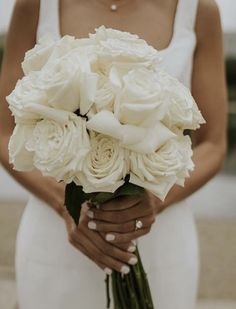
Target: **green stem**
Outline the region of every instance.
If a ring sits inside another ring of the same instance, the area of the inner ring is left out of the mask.
[[[142,279],[141,279],[143,283],[143,288],[146,295],[145,297],[145,301],[149,309],[154,309],[154,307],[153,303],[150,289],[149,284],[148,282],[146,273],[145,273],[141,258],[139,252],[138,248],[137,247],[136,254],[138,258],[138,264],[137,264],[140,270],[141,275]]]
[[[122,307],[122,309],[124,309],[128,308],[125,297],[124,292],[122,286],[122,281],[121,274],[119,273],[117,273],[116,278],[117,282],[118,292],[120,303]]]
[[[125,277],[127,284],[130,297],[131,303],[131,308],[134,309],[139,309],[138,300],[138,298],[135,292],[136,292],[135,289],[132,279],[132,278],[129,273],[129,275],[126,275]]]
[[[143,282],[141,274],[139,267],[139,261],[132,269],[131,271],[133,276],[133,280],[132,281],[136,283],[136,290],[138,294],[138,298],[142,309],[146,309],[146,300],[145,302],[146,297],[144,291],[144,283],[146,282]]]
[[[122,280],[122,289],[124,294],[125,300],[126,298],[126,303],[128,304],[128,308],[130,308],[130,304],[129,293],[128,289],[124,276],[123,276],[121,280]]]
[[[107,304],[107,308],[109,309],[110,307],[111,300],[110,295],[110,277],[111,276],[107,275],[105,280],[106,284],[106,288]]]
[[[117,291],[118,291],[117,287],[116,272],[113,272],[112,277],[112,287],[113,295],[114,305],[114,309],[122,309],[120,305],[120,303]]]

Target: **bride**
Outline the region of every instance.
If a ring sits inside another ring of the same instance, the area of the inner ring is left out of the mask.
[[[127,274],[136,262],[134,240],[138,239],[140,249],[151,287],[155,308],[160,309],[194,309],[197,293],[199,265],[197,239],[194,220],[186,198],[203,185],[220,170],[226,150],[226,91],[221,27],[218,9],[213,0],[48,0],[17,0],[15,6],[7,39],[1,75],[0,106],[0,159],[3,165],[16,180],[29,190],[30,198],[24,212],[17,236],[16,273],[19,309],[105,309],[104,280],[104,272],[109,274],[114,270]],[[195,170],[187,181],[185,188],[174,187],[163,203],[147,191],[140,201],[133,198],[125,198],[104,204],[98,211],[85,211],[79,225],[75,226],[63,206],[64,198],[64,185],[57,183],[51,178],[44,177],[38,172],[15,172],[8,161],[8,141],[14,127],[13,119],[9,111],[5,98],[13,89],[18,79],[22,77],[21,63],[26,51],[32,48],[43,35],[48,34],[57,39],[66,34],[72,35],[78,38],[85,37],[97,27],[103,25],[138,34],[159,51],[164,69],[177,78],[190,88],[207,123],[193,134]],[[137,218],[143,226],[135,225]]]

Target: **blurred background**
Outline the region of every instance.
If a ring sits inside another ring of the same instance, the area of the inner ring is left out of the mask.
[[[228,117],[229,121],[228,132],[228,138],[229,146],[227,158],[222,172],[189,199],[189,203],[195,215],[199,236],[201,268],[199,287],[199,303],[197,309],[236,309],[236,0],[217,0],[220,9],[224,34],[225,58],[229,96],[229,102]],[[14,273],[14,258],[16,233],[24,207],[27,201],[28,193],[12,179],[5,172],[0,165],[0,308],[7,309],[13,309],[16,303]],[[12,10],[14,4],[14,0],[0,0],[0,64],[4,50],[4,42],[8,27]]]

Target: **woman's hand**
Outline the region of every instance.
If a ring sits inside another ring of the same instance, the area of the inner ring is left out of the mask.
[[[101,234],[96,231],[91,231],[88,227],[89,218],[84,214],[87,210],[86,204],[83,204],[82,212],[79,224],[77,227],[65,207],[62,215],[65,221],[68,233],[68,238],[70,243],[76,248],[93,261],[102,269],[108,274],[111,274],[112,270],[115,270],[124,274],[129,273],[130,269],[128,265],[135,265],[137,262],[137,257],[131,253],[135,251],[135,247],[133,243],[127,243],[120,246],[116,246],[105,241]]]
[[[103,204],[97,209],[91,206],[87,213],[87,215],[90,219],[87,226],[92,230],[99,231],[104,237],[106,241],[115,244],[120,244],[129,242],[150,232],[152,225],[155,221],[156,214],[162,211],[164,207],[162,202],[149,192],[146,190],[143,196],[136,196],[120,197]]]

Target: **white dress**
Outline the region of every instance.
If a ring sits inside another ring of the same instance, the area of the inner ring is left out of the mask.
[[[64,222],[49,206],[34,196],[31,196],[24,212],[18,232],[16,258],[16,274],[19,309],[105,309],[105,297],[104,274],[97,266],[69,244]],[[186,201],[168,207],[158,216],[152,232],[139,240],[139,247],[148,276],[156,309],[194,309],[197,293],[199,266],[198,242],[195,224],[192,213]],[[198,0],[179,0],[175,20],[173,37],[168,47],[160,52],[163,58],[163,65],[167,71],[181,80],[185,85],[190,86],[191,78],[193,53],[196,45],[196,39],[194,29]],[[60,38],[59,27],[59,0],[41,0],[40,14],[37,37],[39,38],[48,32],[56,38]]]

